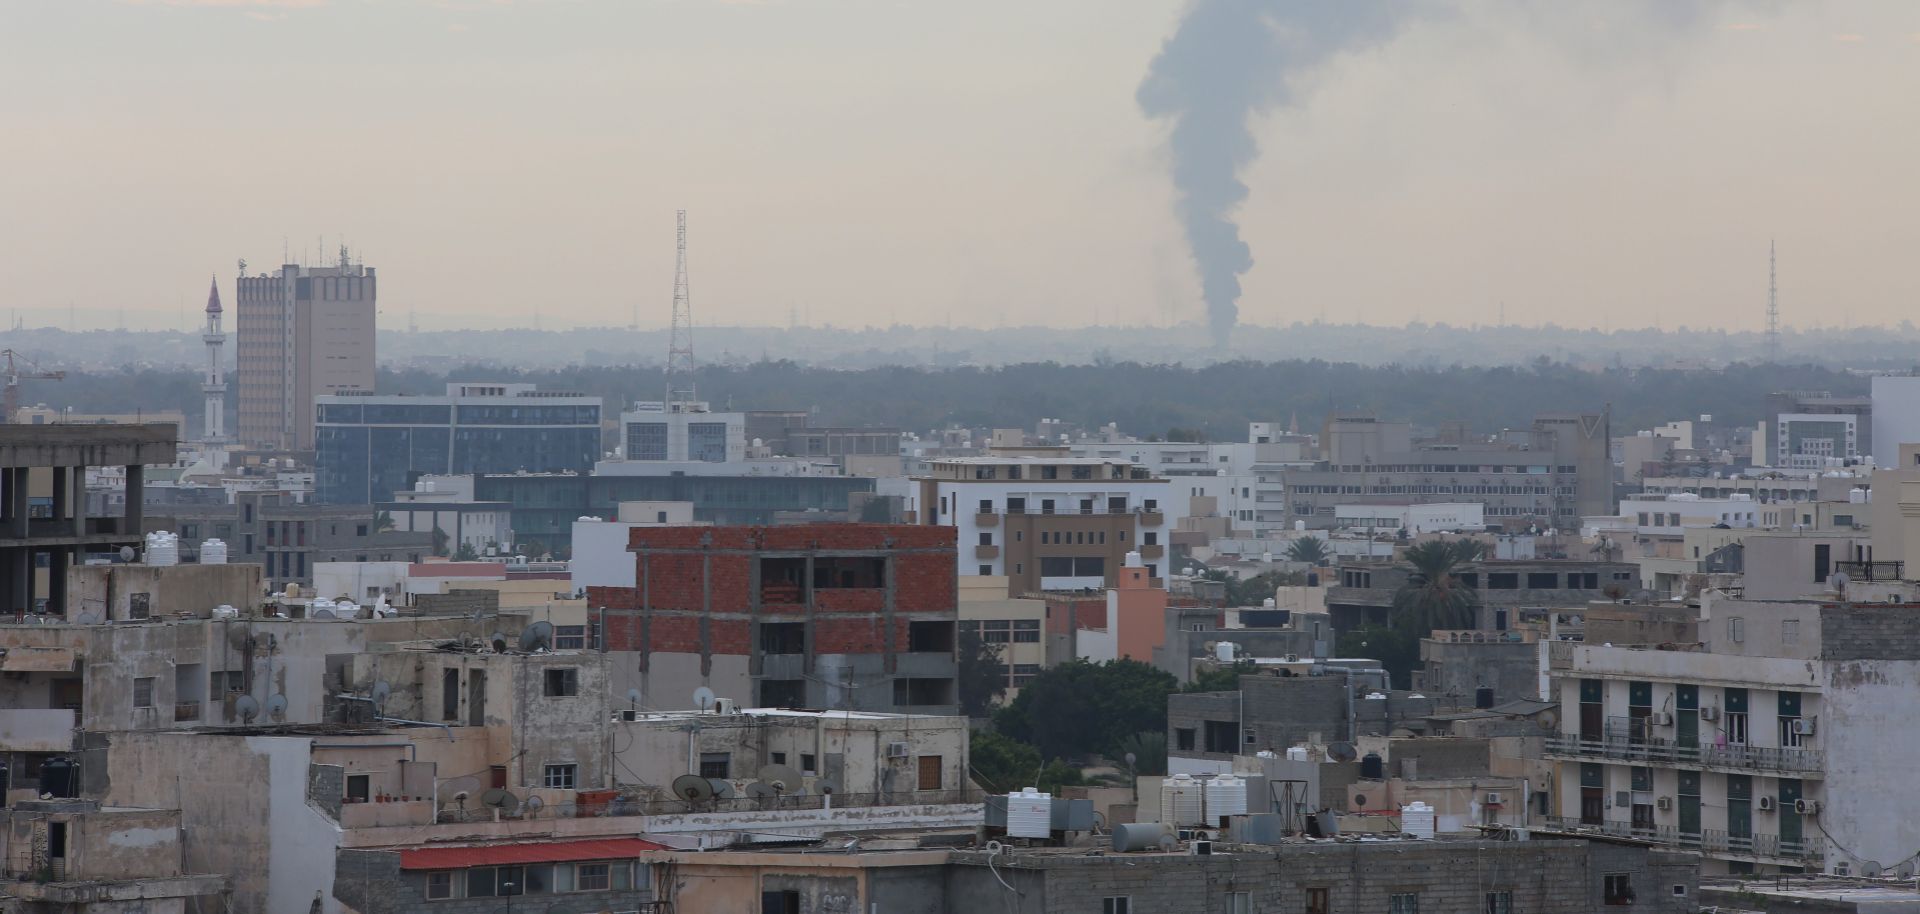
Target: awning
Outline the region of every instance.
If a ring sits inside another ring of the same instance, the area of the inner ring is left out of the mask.
[[[471,867],[564,862],[574,861],[631,859],[646,851],[665,850],[667,846],[636,838],[615,838],[577,841],[404,849],[400,852],[402,870],[458,869]]]
[[[19,646],[6,649],[4,657],[0,657],[0,671],[17,672],[43,671],[52,672],[71,672],[74,667],[75,654],[71,648]]]

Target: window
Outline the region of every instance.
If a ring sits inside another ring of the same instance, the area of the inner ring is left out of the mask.
[[[345,780],[345,792],[344,799],[348,802],[367,802],[370,798],[370,775],[348,775]]]
[[[1147,531],[1142,534],[1142,545],[1158,545],[1158,535],[1156,531]]]
[[[1131,914],[1129,896],[1108,896],[1103,899],[1102,914]]]
[[[1519,589],[1519,573],[1487,573],[1487,589],[1500,590],[1510,590]]]
[[[993,513],[993,503],[991,499],[982,499],[979,501],[978,514],[989,514]]]
[[[1175,728],[1175,747],[1179,750],[1192,751],[1195,746],[1195,738],[1196,732],[1195,728]]]
[[[427,874],[426,883],[426,896],[429,900],[444,899],[449,899],[453,897],[453,871],[434,871]]]
[[[543,787],[554,789],[574,789],[576,784],[577,765],[572,763],[565,764],[549,764],[544,767]]]
[[[1789,645],[1797,644],[1799,640],[1799,619],[1787,619],[1782,621],[1782,643]]]
[[[610,864],[605,863],[582,863],[575,866],[575,891],[607,891],[611,884]]]
[[[713,779],[726,779],[730,777],[730,753],[701,753],[699,773],[702,777]]]
[[[1238,750],[1239,725],[1233,721],[1204,721],[1205,752],[1231,754]]]
[[[1507,891],[1485,893],[1484,914],[1512,914],[1512,893]]]
[[[1555,589],[1559,586],[1557,573],[1549,572],[1534,572],[1527,574],[1527,585],[1529,589]]]
[[[809,775],[816,774],[816,756],[809,753],[803,753],[800,757],[800,765],[803,775]]]
[[[151,618],[151,600],[150,593],[142,592],[129,594],[129,600],[128,619],[133,620],[139,620]]]
[[[1251,897],[1251,892],[1230,892],[1225,896],[1223,910],[1224,914],[1252,914]]]
[[[1012,620],[1012,640],[1017,643],[1038,643],[1040,639],[1040,620]]]
[[[154,677],[142,677],[134,679],[133,694],[133,707],[138,708],[153,708],[153,693]]]
[[[1305,914],[1331,914],[1330,895],[1330,889],[1325,887],[1310,887],[1305,890],[1306,895]]]
[[[993,546],[993,537],[992,532],[983,532],[978,533],[978,545],[983,546]]]
[[[804,653],[804,623],[796,622],[782,622],[778,623],[760,623],[760,649],[763,654],[788,655]]]
[[[1731,745],[1746,745],[1748,741],[1748,716],[1746,712],[1726,711],[1724,715],[1725,734],[1727,743]]]
[[[942,755],[922,755],[917,758],[918,790],[939,790],[943,789]]]
[[[526,889],[522,868],[517,866],[477,867],[467,869],[467,897],[485,897],[508,896],[524,894]]]
[[[1418,914],[1419,906],[1418,901],[1419,897],[1417,893],[1394,893],[1389,896],[1388,914]]]
[[[1635,896],[1631,881],[1631,873],[1611,873],[1603,875],[1603,901],[1606,906],[1624,906],[1634,904]]]
[[[795,890],[762,891],[761,914],[800,914],[799,892]]]
[[[983,576],[992,576],[992,566],[989,564],[982,564],[978,566],[978,575]]]
[[[1729,616],[1727,620],[1727,635],[1730,642],[1741,644],[1744,640],[1744,621],[1742,616]]]
[[[561,625],[555,627],[554,646],[557,650],[583,650],[587,647],[586,640],[586,625]]]
[[[571,697],[578,694],[578,668],[567,668],[550,668],[545,671],[545,697]]]

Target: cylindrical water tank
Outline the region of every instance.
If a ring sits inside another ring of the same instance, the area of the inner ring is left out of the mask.
[[[1848,502],[1854,504],[1862,504],[1866,502],[1867,498],[1867,490],[1860,487],[1854,487],[1849,490],[1848,495]]]
[[[1360,775],[1361,779],[1378,780],[1384,779],[1384,765],[1382,757],[1378,753],[1370,752],[1360,759]]]
[[[216,538],[204,540],[200,550],[200,564],[226,564],[228,559],[228,546],[223,540]]]
[[[1403,832],[1419,838],[1432,839],[1436,837],[1437,818],[1435,809],[1420,801],[1416,801],[1401,808],[1401,828]]]
[[[1178,774],[1167,778],[1162,782],[1161,797],[1161,822],[1177,826],[1192,826],[1204,824],[1203,796],[1200,784],[1188,774]]]
[[[1307,747],[1301,746],[1287,748],[1286,757],[1289,761],[1295,761],[1304,762],[1309,760],[1309,751]]]
[[[147,564],[157,566],[169,566],[178,564],[179,557],[177,536],[167,531],[155,531],[146,535],[146,553],[145,560]]]
[[[1230,775],[1221,775],[1208,780],[1204,784],[1205,821],[1211,825],[1222,824],[1223,818],[1245,814],[1247,809],[1247,794],[1246,783],[1243,779]]]
[[[63,756],[50,759],[43,763],[40,779],[41,792],[57,798],[71,798],[77,796],[77,765],[72,759]]]
[[[1052,799],[1050,794],[1040,792],[1035,788],[1029,787],[1007,796],[1007,832],[1010,837],[1047,838],[1051,835]]]
[[[1490,687],[1477,687],[1475,693],[1475,709],[1488,709],[1493,707],[1494,701],[1494,690]]]
[[[1161,823],[1145,822],[1147,823],[1122,823],[1115,826],[1112,837],[1113,849],[1118,852],[1129,852],[1153,850],[1159,850],[1172,845],[1175,838],[1168,833],[1168,827]]]
[[[1235,656],[1235,649],[1236,645],[1232,642],[1222,641],[1215,644],[1216,659],[1220,662],[1227,663],[1233,663]]]

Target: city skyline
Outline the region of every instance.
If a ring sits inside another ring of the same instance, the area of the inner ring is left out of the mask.
[[[351,4],[180,1],[19,6],[1,13],[0,74],[19,87],[0,107],[22,140],[0,155],[0,202],[38,217],[0,227],[11,257],[0,276],[28,323],[176,327],[210,268],[229,283],[235,258],[271,270],[279,245],[314,262],[342,238],[386,267],[381,327],[423,326],[618,326],[663,326],[671,296],[673,209],[687,208],[696,323],[964,326],[1205,323],[1196,276],[1175,218],[1162,125],[1142,115],[1133,95],[1185,6],[1176,3],[972,5],[960,14],[874,4]],[[1705,4],[1677,17],[1644,5],[1527,13],[1451,2],[1423,7],[1383,41],[1298,74],[1294,103],[1257,118],[1249,197],[1236,213],[1254,253],[1240,308],[1243,323],[1338,322],[1762,327],[1768,239],[1779,239],[1783,326],[1898,323],[1920,286],[1890,255],[1920,241],[1904,166],[1920,137],[1896,112],[1893,89],[1920,71],[1920,12],[1899,4]]]

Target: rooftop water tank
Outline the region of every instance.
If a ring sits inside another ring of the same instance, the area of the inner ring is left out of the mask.
[[[1235,656],[1235,650],[1237,646],[1234,642],[1221,641],[1216,643],[1215,649],[1216,655],[1216,660],[1225,663],[1233,663]]]
[[[1435,809],[1421,801],[1416,801],[1401,808],[1401,831],[1415,837],[1429,839],[1435,838],[1437,819]]]
[[[1289,761],[1295,761],[1304,762],[1309,761],[1309,751],[1307,747],[1301,746],[1287,748],[1286,757]]]
[[[1230,816],[1244,815],[1247,810],[1247,794],[1246,783],[1243,779],[1230,775],[1220,775],[1206,781],[1204,787],[1205,821],[1211,825],[1222,824],[1223,819]]]
[[[146,564],[158,566],[169,566],[179,564],[178,539],[175,534],[164,531],[156,531],[146,535]]]
[[[1382,758],[1378,753],[1370,752],[1360,759],[1360,778],[1371,780],[1384,780],[1384,763]]]
[[[1124,565],[1129,568],[1144,568],[1143,558],[1140,552],[1136,551],[1130,551],[1125,554]]]
[[[211,538],[202,542],[200,552],[200,564],[226,564],[228,559],[228,548],[225,542],[217,538]]]
[[[1163,850],[1171,850],[1175,845],[1175,835],[1171,827],[1162,823],[1147,822],[1143,823],[1122,823],[1115,826],[1112,837],[1113,849],[1117,852],[1129,852]]]
[[[1196,826],[1205,824],[1202,787],[1196,780],[1187,774],[1176,774],[1162,781],[1160,810],[1162,822],[1178,826]]]
[[[1007,832],[1010,837],[1045,838],[1050,836],[1052,798],[1050,794],[1039,792],[1035,787],[1030,787],[1007,796]]]
[[[1864,504],[1867,500],[1867,490],[1860,487],[1854,487],[1849,490],[1848,495],[1848,502],[1852,504]]]

